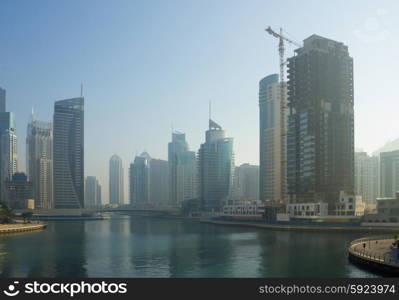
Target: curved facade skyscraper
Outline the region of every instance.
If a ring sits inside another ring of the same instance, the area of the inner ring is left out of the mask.
[[[109,204],[115,204],[120,205],[124,204],[124,181],[122,159],[118,155],[114,154],[110,159],[109,164]]]
[[[84,208],[84,97],[79,97],[70,99],[62,100],[55,102],[54,111],[53,153],[54,163],[54,198],[55,208]]]
[[[199,194],[202,210],[207,211],[219,211],[221,208],[224,200],[228,200],[232,193],[234,169],[233,138],[226,137],[225,132],[220,125],[209,119],[209,128],[206,132],[206,139],[205,143],[201,144],[198,154],[199,174]]]

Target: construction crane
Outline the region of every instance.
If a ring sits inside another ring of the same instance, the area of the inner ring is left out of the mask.
[[[278,47],[280,63],[280,119],[281,141],[281,170],[280,172],[281,176],[280,180],[281,184],[281,197],[278,202],[282,203],[286,202],[286,146],[286,136],[285,111],[286,107],[285,76],[284,68],[286,63],[284,55],[285,50],[284,41],[285,41],[298,47],[302,47],[303,46],[284,36],[282,28],[280,28],[280,32],[278,33],[269,26],[265,31],[274,37],[279,39],[279,43]]]

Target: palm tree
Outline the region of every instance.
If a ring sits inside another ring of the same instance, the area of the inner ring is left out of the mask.
[[[21,215],[22,219],[23,217],[23,222],[24,224],[29,223],[30,223],[30,219],[32,218],[33,214],[32,212],[25,212],[21,213]]]
[[[14,210],[10,208],[4,203],[1,203],[0,201],[0,219],[3,224],[6,224],[11,223],[15,216],[15,214]]]

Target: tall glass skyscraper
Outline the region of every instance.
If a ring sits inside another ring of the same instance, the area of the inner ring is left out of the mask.
[[[296,55],[288,59],[288,103],[290,112],[288,124],[287,145],[287,169],[288,191],[291,203],[323,202],[328,204],[329,214],[333,212],[339,200],[340,191],[350,194],[354,194],[354,109],[353,86],[353,59],[349,56],[348,47],[342,43],[321,37],[315,34],[304,40],[304,46],[296,50]]]
[[[196,156],[194,151],[189,151],[189,148],[185,138],[185,134],[178,132],[172,132],[172,140],[168,145],[169,178],[170,194],[170,204],[180,206],[183,201],[195,198],[195,188]]]
[[[226,137],[225,132],[220,125],[209,119],[209,128],[206,132],[206,139],[205,143],[201,144],[198,154],[199,174],[199,194],[202,210],[207,211],[218,211],[220,210],[224,200],[228,200],[232,193],[233,183],[234,167],[233,138]]]
[[[53,148],[54,168],[54,198],[55,208],[84,208],[84,97],[62,100],[55,102],[54,111],[54,130],[53,134],[54,144]]]
[[[53,193],[53,130],[52,123],[39,121],[35,120],[32,112],[32,118],[27,127],[26,148],[26,164],[29,181],[33,183],[33,193],[35,201],[35,207],[41,209],[49,209],[54,208]]]
[[[114,154],[110,159],[109,164],[109,204],[115,204],[120,205],[124,204],[124,178],[122,160],[118,155]]]

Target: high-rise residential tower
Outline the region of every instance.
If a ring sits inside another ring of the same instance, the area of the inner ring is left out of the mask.
[[[260,141],[259,146],[260,161],[259,172],[259,194],[260,200],[267,201],[271,201],[279,203],[285,202],[286,196],[286,179],[285,164],[282,163],[286,161],[286,130],[287,126],[282,126],[282,122],[281,117],[284,116],[284,125],[287,121],[287,117],[288,111],[286,107],[286,103],[280,103],[286,99],[281,99],[281,85],[277,74],[272,74],[262,79],[259,84]],[[284,107],[283,113],[281,113],[281,107]]]
[[[54,208],[53,193],[53,132],[52,123],[39,121],[35,120],[33,113],[27,128],[26,147],[26,164],[29,181],[33,183],[33,197],[35,201],[35,207],[39,209],[49,209]]]
[[[363,201],[367,204],[376,204],[376,200],[378,196],[378,165],[378,157],[374,156],[370,156],[365,152],[355,152],[355,191],[356,195],[362,196]]]
[[[339,199],[340,191],[350,194],[354,194],[354,106],[353,83],[353,61],[348,52],[348,47],[342,43],[314,35],[304,40],[304,47],[295,50],[296,55],[288,59],[288,104],[290,112],[288,120],[287,147],[287,174],[288,192],[291,203],[323,202],[328,204],[329,213],[333,212]]]
[[[84,97],[70,99],[62,100],[55,102],[54,111],[53,151],[54,203],[56,208],[84,208]]]
[[[183,201],[195,198],[195,190],[196,156],[194,151],[189,151],[189,148],[185,138],[185,134],[178,132],[172,132],[172,140],[168,145],[169,178],[170,204],[180,206]]]
[[[380,153],[380,197],[387,198],[391,197],[395,197],[397,191],[399,191],[399,150],[394,150],[396,151],[384,152]]]
[[[199,192],[199,196],[202,210],[207,211],[218,211],[220,210],[224,200],[228,200],[232,194],[234,167],[233,138],[226,137],[225,132],[220,125],[209,119],[209,128],[206,132],[206,139],[205,143],[201,144],[198,154]]]
[[[129,174],[129,199],[130,205],[148,205],[150,202],[150,165],[151,157],[147,152],[143,152],[140,156],[136,156],[134,162],[130,165]]]
[[[109,203],[112,204],[120,205],[124,204],[124,178],[122,160],[118,155],[114,154],[110,159],[109,164]]]

